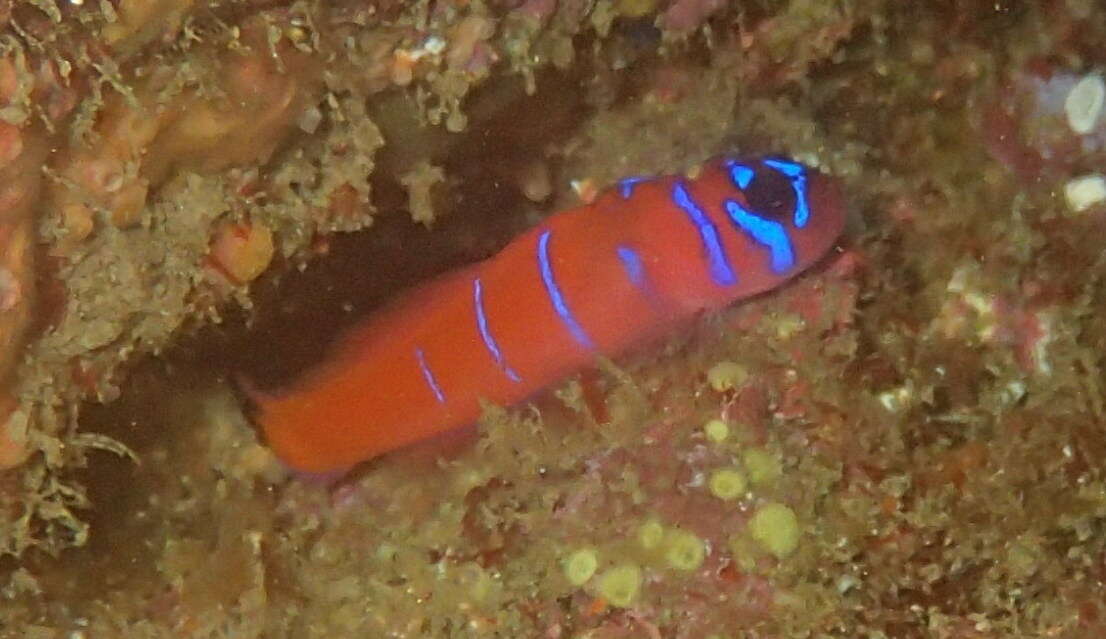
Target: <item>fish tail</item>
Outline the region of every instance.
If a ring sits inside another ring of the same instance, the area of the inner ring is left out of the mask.
[[[262,411],[264,406],[272,400],[272,395],[260,389],[251,377],[240,371],[235,371],[231,379],[231,387],[239,402],[250,421],[256,424],[257,418]]]

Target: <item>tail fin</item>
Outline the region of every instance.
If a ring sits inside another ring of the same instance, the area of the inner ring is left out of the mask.
[[[237,371],[232,376],[231,386],[248,420],[257,433],[260,441],[270,446],[269,434],[263,422],[263,417],[266,407],[277,398],[274,394],[261,390],[251,378],[241,371]],[[291,465],[279,454],[276,455],[283,466],[296,477],[311,483],[331,487],[335,485],[348,474],[350,467],[345,467],[333,470],[316,472],[304,470]]]
[[[264,406],[274,398],[271,394],[261,390],[251,378],[241,371],[235,371],[232,376],[231,388],[243,406],[243,410],[252,423],[256,423],[258,415],[264,410]]]

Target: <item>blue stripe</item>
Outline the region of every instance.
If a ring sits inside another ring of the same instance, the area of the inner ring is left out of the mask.
[[[522,380],[510,366],[506,364],[497,343],[491,334],[484,308],[482,293],[482,282],[478,277],[473,280],[474,300],[478,330],[485,345],[495,361],[511,381],[518,382]]]
[[[630,176],[619,181],[618,184],[620,194],[623,199],[628,199],[632,194],[633,187],[637,184],[645,182],[652,179],[648,177],[638,176]]]
[[[725,165],[729,172],[731,180],[738,189],[743,190],[747,188],[755,175],[755,171],[750,167],[740,164],[734,160],[730,159],[725,161]]]
[[[617,254],[631,282],[635,287],[644,291],[647,287],[644,265],[638,253],[629,247],[623,246],[617,246]]]
[[[594,349],[594,344],[584,330],[571,313],[556,282],[550,261],[548,247],[551,230],[545,230],[540,234],[538,242],[538,258],[542,278],[547,294],[550,299],[557,314],[568,329],[574,339],[582,346],[588,349]]]
[[[781,274],[792,268],[795,262],[792,246],[786,230],[780,223],[760,217],[733,200],[725,200],[724,205],[730,218],[738,228],[746,233],[755,241],[768,247],[771,253],[771,267],[773,272]]]
[[[420,347],[415,347],[415,355],[423,374],[425,380],[439,403],[445,403],[445,396],[434,375],[427,363],[424,352]]]
[[[737,283],[737,278],[729,263],[719,237],[717,229],[703,210],[692,200],[683,180],[677,180],[673,188],[672,197],[675,204],[686,213],[692,222],[696,226],[707,254],[711,277],[716,284],[723,286],[728,286]]]
[[[807,190],[807,181],[806,168],[802,165],[791,161],[767,158],[762,161],[764,165],[777,170],[789,179],[796,196],[796,205],[793,220],[794,225],[798,228],[803,228],[809,220],[810,212]]]

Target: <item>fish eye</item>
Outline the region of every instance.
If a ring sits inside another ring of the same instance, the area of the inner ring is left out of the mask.
[[[796,207],[796,194],[791,178],[771,166],[759,165],[755,168],[754,176],[742,191],[748,206],[750,210],[760,216],[783,223],[790,223]]]

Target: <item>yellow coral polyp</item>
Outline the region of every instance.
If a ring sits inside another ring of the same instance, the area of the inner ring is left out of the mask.
[[[779,460],[767,451],[757,448],[753,448],[744,452],[743,461],[750,480],[754,486],[762,486],[771,484],[778,480],[782,473],[782,468]]]
[[[638,541],[642,548],[649,550],[653,549],[659,546],[664,536],[664,529],[660,522],[656,520],[648,520],[639,527],[637,536]]]
[[[563,567],[566,578],[575,586],[580,586],[587,582],[594,574],[598,566],[598,554],[594,549],[588,548],[584,548],[575,551],[564,560]]]
[[[761,548],[781,559],[793,553],[798,545],[800,534],[798,518],[791,508],[783,504],[772,502],[764,505],[757,511],[749,522],[748,527],[749,533]]]
[[[490,575],[476,563],[469,563],[461,566],[458,571],[458,581],[465,588],[469,598],[473,601],[479,602],[485,600],[495,585],[494,581]]]
[[[629,607],[638,598],[642,581],[642,571],[636,564],[621,564],[610,569],[601,576],[598,587],[599,594],[611,605],[617,607]]]
[[[755,570],[757,557],[761,554],[761,550],[747,534],[737,534],[732,536],[728,541],[729,550],[737,567],[743,572],[750,573]]]
[[[748,377],[748,373],[745,367],[735,362],[729,361],[724,361],[716,364],[708,371],[707,376],[708,382],[712,389],[718,392],[723,392],[735,389],[741,386],[745,382]]]
[[[738,470],[733,468],[727,468],[725,469],[719,469],[712,472],[708,481],[708,486],[711,494],[720,499],[725,500],[733,500],[745,493],[747,486],[747,481],[745,475]]]
[[[712,419],[704,425],[703,430],[708,440],[715,443],[720,443],[726,440],[729,435],[729,426],[722,419]]]
[[[668,536],[665,557],[668,564],[675,569],[689,571],[699,568],[704,561],[706,549],[702,540],[692,533],[682,530],[672,530]]]

